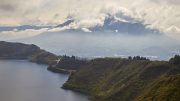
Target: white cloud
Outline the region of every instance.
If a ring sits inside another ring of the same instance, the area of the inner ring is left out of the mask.
[[[112,13],[121,12],[126,14],[126,15],[141,21],[144,21],[145,24],[150,24],[151,29],[152,28],[156,28],[164,32],[167,32],[167,29],[171,27],[171,26],[175,26],[180,29],[180,1],[178,0],[0,0],[0,12],[1,10],[0,19],[0,25],[20,25],[24,24],[45,25],[55,25],[60,23],[64,20],[67,15],[72,14],[77,21],[76,24],[70,26],[75,28],[79,27],[83,27],[87,28],[89,26],[93,26],[97,24],[102,24],[102,21],[105,15],[103,14],[108,13]],[[168,31],[168,34],[169,33],[175,33],[172,31]],[[176,33],[180,33],[180,32],[176,32]]]
[[[44,32],[47,32],[49,30],[46,28],[44,28],[42,29],[37,30],[31,29],[24,30],[20,31],[16,30],[12,31],[6,31],[0,32],[0,37],[1,35],[0,40],[7,40],[18,39],[30,37],[36,36]]]
[[[91,31],[90,30],[86,28],[82,28],[83,31],[86,32],[93,32]]]

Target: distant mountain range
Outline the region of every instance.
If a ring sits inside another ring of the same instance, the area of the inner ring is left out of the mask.
[[[90,28],[90,30],[95,31],[105,31],[121,33],[133,34],[137,34],[152,33],[158,33],[159,31],[155,29],[150,29],[145,27],[148,25],[145,25],[141,22],[137,21],[139,22],[132,22],[124,20],[121,20],[115,17],[116,16],[109,15],[105,18],[103,26],[97,26]]]
[[[56,28],[63,29],[59,31],[66,32],[108,32],[128,34],[150,34],[154,33],[156,34],[161,32],[156,29],[152,29],[146,26],[148,26],[148,25],[143,23],[143,21],[138,21],[130,17],[122,15],[121,16],[109,14],[107,14],[104,19],[102,23],[102,25],[97,24],[97,25],[90,26],[88,27],[78,26],[79,20],[78,20],[71,16],[66,18],[64,22],[56,26],[37,26],[31,25],[13,26],[0,26],[0,32],[5,31],[20,31],[29,29],[38,30],[43,28],[47,28],[51,30],[52,29]],[[75,26],[77,27],[74,27]]]
[[[151,29],[147,27],[148,25],[143,23],[142,21],[135,21],[135,19],[127,17],[122,18],[118,17],[115,15],[107,14],[107,15],[104,20],[103,23],[103,25],[98,25],[89,27],[89,28],[82,27],[76,28],[70,27],[67,29],[63,31],[70,31],[70,32],[74,31],[78,32],[76,31],[93,32],[114,32],[118,33],[133,34],[143,34],[147,33],[145,34],[152,33],[150,34],[155,33],[159,33],[161,32],[156,29]],[[57,28],[61,28],[71,26],[72,24],[76,24],[77,23],[75,19],[72,18],[74,17],[68,17],[63,23],[58,25],[58,26],[55,27]]]

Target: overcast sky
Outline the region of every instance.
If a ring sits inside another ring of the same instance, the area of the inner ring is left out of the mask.
[[[68,15],[72,15],[75,18],[79,20],[81,24],[87,24],[87,26],[96,23],[101,23],[101,20],[106,13],[115,13],[119,11],[120,11],[135,19],[142,21],[146,24],[150,24],[149,28],[150,27],[159,29],[159,30],[167,33],[172,35],[173,34],[179,34],[180,32],[180,0],[0,0],[0,25],[3,26],[8,26],[13,25],[13,26],[29,24],[32,25],[56,25],[62,22]]]

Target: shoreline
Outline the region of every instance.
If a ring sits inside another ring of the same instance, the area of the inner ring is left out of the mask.
[[[77,71],[75,70],[71,70],[65,69],[61,69],[54,66],[50,66],[52,65],[48,66],[47,70],[48,70],[52,72],[57,73],[70,74],[70,75],[75,72]]]

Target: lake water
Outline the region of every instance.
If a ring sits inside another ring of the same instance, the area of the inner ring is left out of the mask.
[[[17,60],[0,60],[0,101],[89,101],[85,95],[75,92],[68,90],[64,90],[60,88],[64,82],[68,79],[68,75],[58,74],[57,74],[47,71],[47,66],[45,65],[41,65],[33,63],[27,62],[29,61]]]

